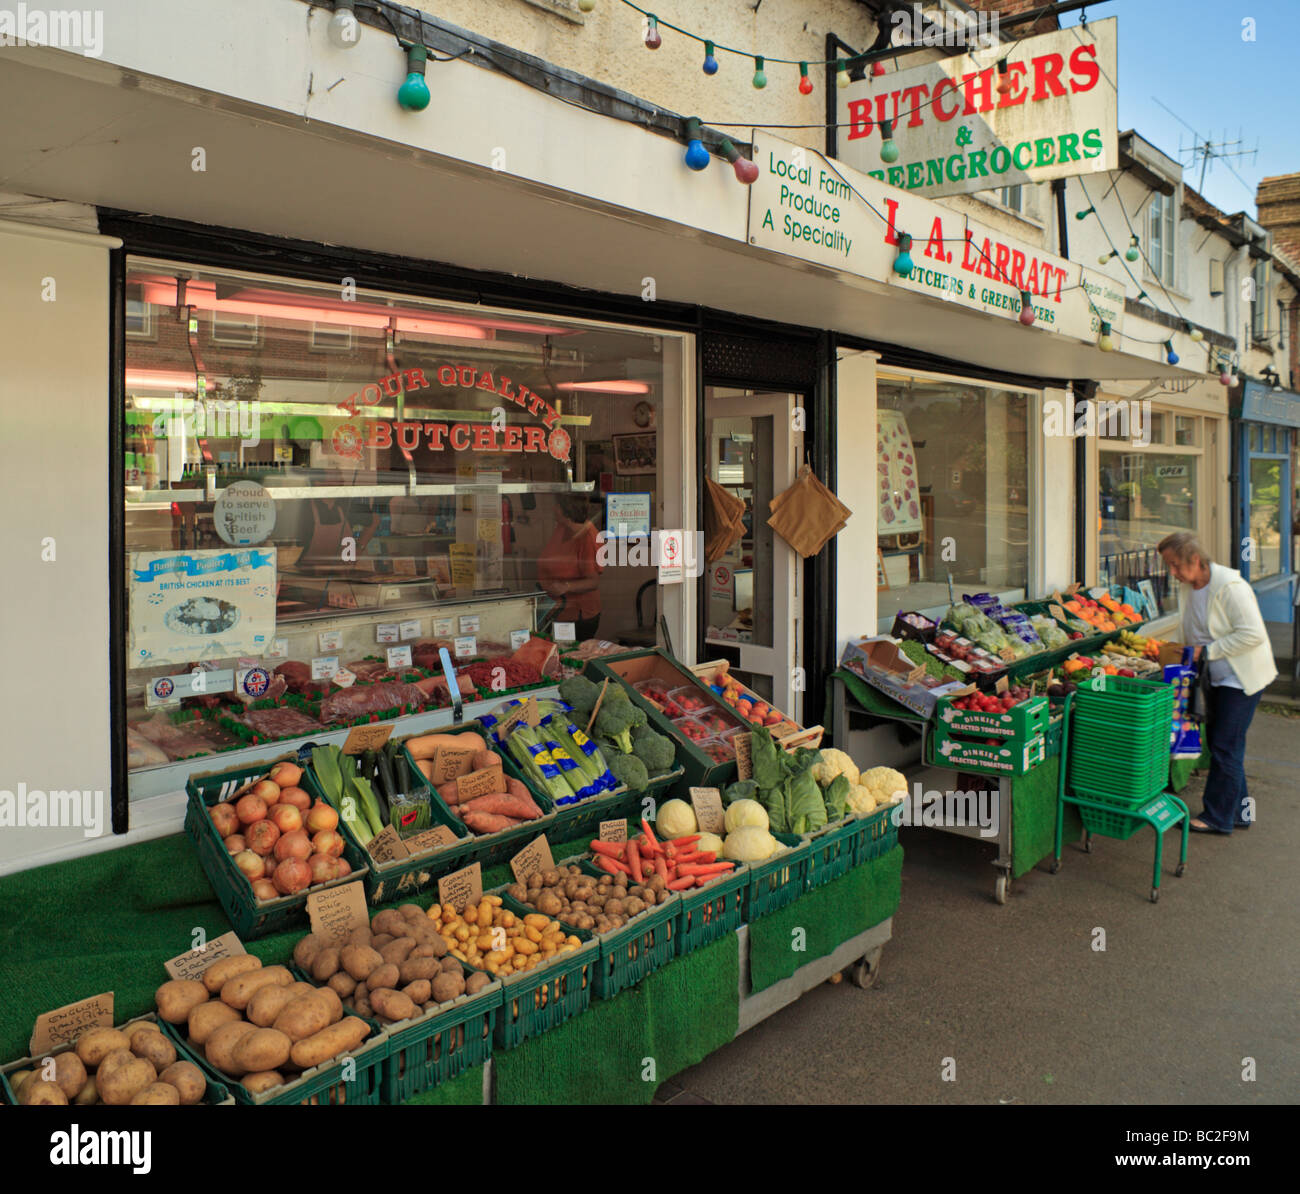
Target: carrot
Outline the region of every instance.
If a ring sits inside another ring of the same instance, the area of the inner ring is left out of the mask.
[[[621,843],[593,840],[590,844],[590,849],[595,853],[618,859],[623,858],[627,843]]]
[[[656,873],[667,883],[669,880],[669,876],[666,862],[664,858],[657,856],[654,860],[654,865]]]
[[[638,884],[643,883],[643,875],[639,851],[635,843],[628,843],[626,857],[632,879]]]
[[[683,864],[704,864],[716,861],[716,853],[712,851],[695,851],[695,852],[678,855],[676,861],[679,867]]]
[[[618,860],[602,854],[595,858],[596,864],[603,869],[612,874],[626,874],[630,875],[630,869],[626,864]]]
[[[701,835],[694,835],[684,836],[672,839],[671,844],[679,850],[680,850],[698,841]]]
[[[732,869],[732,864],[727,862],[704,865],[685,865],[678,868],[678,875],[683,876],[703,876],[717,874]]]
[[[669,890],[677,891],[687,889],[695,885],[696,879],[693,875],[668,882],[667,886]]]
[[[661,847],[654,834],[649,824],[647,819],[643,817],[641,821],[642,830],[647,843],[650,847],[652,852],[658,852]]]

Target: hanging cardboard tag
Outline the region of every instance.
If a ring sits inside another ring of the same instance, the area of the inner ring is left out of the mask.
[[[114,996],[112,992],[107,992],[40,1014],[35,1022],[29,1044],[29,1056],[35,1058],[43,1055],[59,1045],[73,1041],[88,1029],[113,1026]]]
[[[1016,653],[1009,647],[1001,649],[998,653],[998,658],[1005,662],[1012,663],[1016,661]]]
[[[695,813],[699,832],[720,835],[725,833],[725,814],[720,790],[713,787],[691,787],[689,791],[690,801]]]
[[[472,761],[476,750],[472,747],[439,747],[435,751],[432,761],[430,782],[435,786],[457,779],[469,773],[472,769]]]
[[[1055,619],[1063,623],[1068,623],[1068,615],[1061,605],[1053,603],[1049,605],[1049,614]]]
[[[537,872],[554,869],[554,860],[545,834],[541,834],[510,860],[510,866],[517,882],[523,883],[531,875]]]
[[[503,742],[508,737],[509,733],[525,716],[527,712],[527,702],[521,702],[491,731],[497,740]]]
[[[1082,582],[1072,582],[1065,590],[1067,597],[1077,594],[1083,587]]]
[[[383,747],[392,734],[394,727],[393,722],[362,725],[354,727],[350,730],[342,748],[342,753],[348,755],[356,755],[368,750],[377,750]]]
[[[246,950],[235,932],[229,932],[206,942],[202,949],[192,949],[163,963],[171,979],[199,979],[204,971],[215,962],[221,959],[245,954]]]
[[[505,792],[506,786],[502,766],[495,764],[486,768],[463,775],[457,779],[458,797],[458,804],[463,804],[480,796]]]
[[[475,862],[469,866],[441,878],[438,883],[439,901],[444,905],[449,904],[459,912],[463,912],[470,904],[478,904],[482,895],[482,884],[481,863]]]
[[[306,907],[310,920],[312,932],[330,942],[340,942],[355,929],[369,924],[369,917],[363,882],[357,881],[311,893],[306,898]]]
[[[742,732],[734,737],[734,741],[736,748],[738,779],[752,779],[753,775],[752,746],[752,740],[750,734]]]
[[[994,691],[999,694],[1007,693],[1009,687],[1009,681],[1007,676],[1003,675],[995,682]]]
[[[535,697],[530,696],[527,702],[525,716],[527,724],[530,728],[535,728],[540,724],[541,716]]]
[[[612,842],[623,842],[627,840],[628,827],[627,818],[599,822],[598,840]]]
[[[610,682],[607,676],[601,686],[599,694],[585,729],[585,733],[590,736],[592,732],[592,728],[596,719],[600,709]]]
[[[458,840],[453,830],[445,825],[438,825],[403,841],[408,856],[423,854],[455,844]]]
[[[381,864],[405,858],[408,854],[408,847],[394,826],[388,825],[378,834],[374,835],[366,845],[366,849],[374,861]]]

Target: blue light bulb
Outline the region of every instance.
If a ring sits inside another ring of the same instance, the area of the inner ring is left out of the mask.
[[[718,69],[718,63],[715,56],[715,45],[710,41],[705,41],[705,55],[702,68],[704,73],[711,76],[717,73]]]
[[[896,274],[902,277],[909,276],[915,266],[910,255],[910,249],[912,245],[912,237],[907,234],[901,234],[898,238],[899,252],[893,265],[893,269]]]
[[[1168,364],[1173,365],[1177,364],[1180,359],[1174,350],[1172,344],[1172,340],[1165,340],[1164,345],[1167,354],[1166,359]]]
[[[710,155],[702,141],[701,121],[695,117],[687,118],[685,129],[688,145],[684,160],[687,166],[694,171],[702,171],[709,165]]]

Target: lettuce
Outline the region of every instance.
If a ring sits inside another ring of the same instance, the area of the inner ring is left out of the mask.
[[[811,765],[802,771],[788,780],[787,808],[791,827],[790,832],[797,834],[811,833],[827,824],[827,812],[820,790],[812,776]]]

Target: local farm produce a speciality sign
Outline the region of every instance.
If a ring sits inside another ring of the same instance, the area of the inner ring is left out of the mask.
[[[507,424],[503,417],[486,422],[436,422],[365,419],[336,428],[332,437],[334,451],[341,456],[358,459],[364,448],[386,449],[396,446],[409,453],[424,443],[428,451],[466,451],[492,453],[547,453],[562,462],[569,463],[571,446],[570,434],[559,425],[560,413],[525,386],[505,376],[470,365],[446,365],[438,368],[434,377],[439,387],[474,390],[516,405],[540,420],[542,427]],[[338,408],[357,420],[366,408],[433,385],[422,369],[408,369],[382,377],[349,396]]]
[[[200,659],[264,655],[275,633],[276,549],[190,551],[189,553],[137,552],[130,555],[130,666],[140,668],[171,664],[187,664]],[[171,694],[157,693],[161,700]]]
[[[753,158],[760,168],[759,178],[750,189],[749,243],[1012,320],[1018,319],[1024,290],[1030,294],[1037,327],[1086,341],[1096,339],[1101,321],[1109,322],[1115,336],[1122,332],[1125,288],[1106,275],[1015,240],[935,202],[895,188],[804,147],[756,131]],[[904,233],[912,238],[909,253],[914,266],[905,276],[894,272]]]
[[[893,187],[935,197],[1117,169],[1118,165],[1117,124],[1116,20],[1112,18],[1024,39],[1011,47],[995,46],[878,77],[867,77],[838,92],[839,158]],[[883,122],[892,123],[892,138],[899,155],[892,163],[883,159]],[[1005,75],[999,69],[999,59],[1005,59]]]

